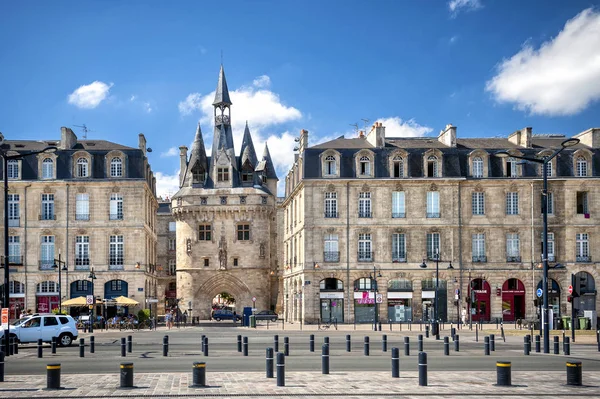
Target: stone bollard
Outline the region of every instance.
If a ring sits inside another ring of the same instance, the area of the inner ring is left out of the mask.
[[[275,353],[279,352],[279,337],[278,335],[274,335],[274,351]]]
[[[393,347],[391,351],[392,371],[392,378],[398,378],[400,377],[399,366],[399,348]]]
[[[445,356],[449,356],[449,337],[444,337],[444,354]]]
[[[132,353],[132,337],[133,336],[129,335],[127,337],[127,351],[128,353]]]
[[[237,350],[240,354],[242,351],[242,337],[241,335],[237,335]]]
[[[490,334],[490,349],[491,351],[495,351],[495,336],[494,334]]]
[[[540,335],[536,335],[535,338],[535,349],[536,353],[540,353],[541,348],[540,341]]]
[[[61,364],[60,363],[56,364],[47,364],[47,390],[56,389],[61,389]]]
[[[387,336],[388,335],[384,334],[382,336],[382,350],[383,352],[387,352]]]
[[[209,355],[209,341],[208,337],[205,337],[204,340],[204,353],[203,353],[205,357],[208,357]]]
[[[85,343],[84,338],[80,338],[79,341],[79,357],[83,358],[84,356],[85,358],[85,353],[84,351],[85,347]]]
[[[52,354],[56,354],[57,344],[57,337],[55,336],[53,336],[51,342],[51,352]]]
[[[90,336],[90,353],[95,353],[95,338],[92,334],[92,336]]]
[[[496,362],[497,372],[497,386],[511,386],[511,362],[503,361]]]
[[[347,352],[351,352],[351,335],[346,335],[346,350]]]
[[[322,345],[322,374],[329,374],[329,345],[328,343]]]
[[[243,345],[242,343],[243,351],[243,356],[248,356],[248,338],[249,337],[245,336],[243,338]]]
[[[169,339],[167,334],[163,338],[163,355],[164,357],[168,356]]]
[[[4,352],[0,351],[0,382],[4,382],[5,360],[5,357]]]
[[[123,337],[121,339],[121,357],[126,357],[126,339],[127,338]]]
[[[567,371],[567,385],[576,386],[582,386],[582,363],[579,361],[571,361],[566,363]]]
[[[285,386],[285,354],[278,351],[277,356],[277,386],[281,387]]]
[[[419,386],[427,386],[427,353],[425,352],[419,352],[418,356],[418,360],[419,382]]]
[[[490,340],[489,336],[485,336],[484,339],[484,355],[489,356],[490,354]]]
[[[370,352],[370,347],[369,338],[370,337],[366,336],[364,338],[364,354],[365,356],[369,356]]]
[[[554,354],[559,354],[559,338],[558,336],[554,336],[553,338],[554,348]]]
[[[422,352],[423,350],[423,336],[424,335],[420,334],[418,336],[418,352]]]
[[[285,356],[289,356],[289,337],[284,337],[284,354]]]
[[[409,337],[404,337],[404,354],[405,356],[409,356],[410,354],[410,341]]]
[[[134,363],[120,363],[120,388],[133,388],[134,374]]]
[[[202,362],[194,362],[192,371],[193,373],[193,381],[191,386],[188,387],[192,388],[206,387],[206,363]]]
[[[564,347],[563,349],[564,355],[569,356],[570,356],[570,339],[569,337],[565,337],[564,343]]]
[[[459,352],[460,348],[460,343],[459,334],[455,334],[454,343],[454,348],[455,352]]]
[[[273,368],[274,360],[273,356],[274,356],[273,348],[268,347],[270,348],[266,348],[266,378],[273,378]]]
[[[42,339],[38,339],[37,342],[37,356],[38,358],[42,358],[43,356],[43,344]],[[60,369],[60,364],[59,367]]]
[[[309,338],[309,350],[310,352],[314,352],[314,334],[311,334]]]

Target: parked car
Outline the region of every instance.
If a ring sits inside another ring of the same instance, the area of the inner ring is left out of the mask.
[[[233,311],[220,309],[221,310],[215,310],[212,315],[212,318],[217,321],[226,320],[233,320],[234,314],[233,316]],[[241,315],[237,314],[234,316],[236,317],[236,321],[240,321],[241,319]]]
[[[51,342],[53,337],[57,337],[57,341],[60,346],[70,346],[74,339],[78,338],[78,332],[74,319],[68,315],[40,314],[35,314],[31,316],[22,318],[11,323],[10,330],[10,336],[16,338],[20,343],[37,342],[39,338],[44,342]],[[0,339],[4,336],[3,328],[0,332]]]
[[[259,312],[255,313],[255,316],[256,320],[268,320],[274,322],[276,322],[278,318],[278,314],[273,311],[269,310],[264,310]]]

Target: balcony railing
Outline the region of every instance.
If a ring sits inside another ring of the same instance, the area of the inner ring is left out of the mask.
[[[324,217],[327,218],[338,218],[339,216],[338,212],[328,211],[327,210],[324,214]]]
[[[54,261],[53,259],[51,260],[39,260],[38,262],[39,266],[39,270],[53,270],[54,268]]]
[[[109,216],[109,220],[123,220],[123,213],[111,213]]]
[[[56,214],[52,213],[46,213],[38,215],[38,220],[56,220]]]
[[[325,251],[323,254],[324,263],[325,262],[339,262],[340,258],[340,252],[338,251]]]
[[[8,219],[8,226],[11,227],[19,227],[20,225],[20,218],[18,217],[13,217]]]
[[[435,261],[435,260],[439,259],[439,255],[437,251],[435,252],[428,252],[427,255],[427,259],[431,261]]]
[[[592,260],[591,256],[576,256],[576,262],[584,262],[582,263],[588,262],[588,263],[592,261]]]
[[[487,261],[487,257],[484,255],[473,255],[472,258],[472,262],[475,263],[486,263]]]
[[[110,270],[124,270],[124,265],[122,264],[110,264],[108,268]]]
[[[88,258],[75,258],[75,269],[78,270],[89,270],[90,263],[90,259]]]
[[[392,252],[392,261],[395,262],[407,262],[406,255],[406,253],[404,252]]]
[[[372,212],[370,211],[362,211],[358,213],[358,217],[361,218],[371,218],[372,216]]]
[[[75,215],[75,219],[78,220],[84,220],[86,221],[90,219],[90,214],[88,213],[78,213]]]
[[[359,251],[358,254],[358,262],[373,262],[374,260],[374,253],[372,252]]]
[[[519,256],[507,256],[507,262],[512,263],[517,263],[521,262],[521,257]]]
[[[406,216],[404,212],[393,212],[392,214],[392,218],[405,218]]]
[[[438,212],[427,212],[426,217],[429,218],[440,218],[440,213]]]
[[[8,257],[8,261],[9,265],[23,265],[23,256],[21,255],[9,255]],[[4,265],[5,257],[3,256],[1,256],[1,264]]]

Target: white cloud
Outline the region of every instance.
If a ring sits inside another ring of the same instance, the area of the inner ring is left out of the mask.
[[[452,17],[456,17],[461,11],[472,11],[478,9],[482,7],[481,0],[452,0],[448,2],[448,7],[451,13]]]
[[[167,157],[178,156],[179,154],[179,152],[177,148],[175,147],[170,147],[166,152],[162,152],[160,155],[161,158]]]
[[[455,44],[459,37],[458,35],[456,35],[452,36],[449,40],[449,44]]]
[[[497,101],[514,103],[518,109],[528,111],[532,114],[553,115],[573,115],[585,109],[592,102],[600,99],[600,60],[598,50],[600,46],[600,12],[590,9],[586,9],[566,23],[562,31],[553,39],[542,44],[538,50],[529,43],[525,43],[521,51],[498,65],[498,74],[486,83],[486,90],[492,93]]]
[[[130,98],[130,102],[131,102],[135,101],[137,97],[136,95],[132,95]]]
[[[381,118],[376,121],[381,122],[386,129],[386,137],[422,137],[433,131],[431,127],[419,125],[414,119],[407,120],[403,120],[399,117],[390,117],[386,118]]]
[[[108,95],[110,89],[113,85],[113,83],[107,84],[100,81],[95,81],[90,84],[81,86],[68,96],[68,103],[75,105],[79,108],[90,109],[96,108]]]
[[[151,113],[153,109],[152,108],[149,102],[145,102],[144,105],[145,110],[147,113]]]
[[[165,174],[161,172],[155,172],[157,196],[165,198],[170,197],[176,193],[179,189],[179,169],[175,174],[171,175]]]
[[[182,115],[190,115],[193,111],[201,109],[201,97],[200,93],[192,93],[187,96],[185,100],[179,103],[178,107],[179,111]]]
[[[253,85],[258,88],[265,88],[270,86],[271,82],[270,77],[266,75],[263,75],[258,77],[253,80]]]

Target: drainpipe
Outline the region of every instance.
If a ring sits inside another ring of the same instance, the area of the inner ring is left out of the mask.
[[[70,299],[69,292],[68,271],[69,263],[69,252],[70,254],[69,247],[69,206],[70,202],[69,201],[70,197],[69,190],[70,186],[67,182],[66,187],[66,244],[66,255],[65,264],[67,268],[66,275],[65,280],[66,278],[66,284],[65,288],[66,288],[65,294],[67,300]],[[62,265],[58,265],[59,269]],[[59,282],[59,285],[63,283]],[[62,301],[62,298],[59,300]]]
[[[348,324],[350,320],[350,316],[351,302],[355,299],[351,295],[353,291],[351,291],[350,282],[350,264],[349,259],[350,249],[350,236],[349,238],[350,230],[350,217],[349,184],[349,180],[346,185],[346,215],[347,213],[346,222],[346,282],[348,303],[347,306],[347,314],[346,321]]]
[[[25,214],[24,221],[24,246],[23,250],[24,256],[24,279],[25,289],[24,308],[27,309],[28,307],[27,298],[29,285],[27,281],[28,267],[28,262],[27,257],[28,251],[27,232],[28,234],[27,201],[27,190],[31,185],[30,183],[24,187],[24,216]]]
[[[462,248],[462,213],[461,184],[462,183],[458,182],[458,234],[459,238],[458,242],[459,274],[459,285],[461,293],[460,298],[464,298],[463,281],[463,262],[462,255],[463,257]],[[457,300],[458,305],[457,314],[457,323],[460,323],[461,317],[462,303],[462,299]]]
[[[534,252],[535,251],[534,246],[535,239],[534,220],[534,183],[533,181],[530,183],[531,187],[531,246],[530,244],[531,250],[531,254],[532,276],[532,288],[531,292],[534,296],[536,291],[535,280],[535,266],[534,268],[535,263]],[[534,315],[535,311],[533,307],[530,314]],[[532,304],[533,300],[529,302]]]

